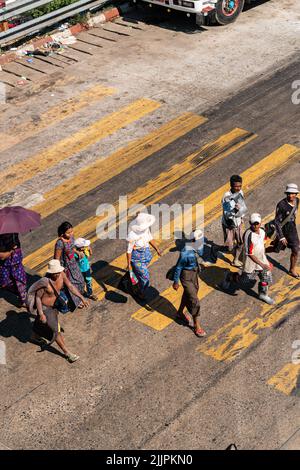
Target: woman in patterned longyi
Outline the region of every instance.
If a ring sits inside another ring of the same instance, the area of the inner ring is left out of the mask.
[[[27,277],[23,265],[23,256],[20,244],[19,237],[17,233],[0,234],[0,287],[14,292],[18,296],[20,303],[20,308],[25,307],[25,303],[27,291]]]

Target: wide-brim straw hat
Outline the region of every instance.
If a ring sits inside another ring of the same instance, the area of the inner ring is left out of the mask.
[[[198,241],[202,239],[203,237],[203,231],[201,229],[197,229],[193,231],[190,234],[189,239],[191,240]]]
[[[48,264],[47,274],[58,274],[64,271],[64,267],[62,266],[61,265],[59,260],[53,259]]]
[[[153,225],[156,219],[154,215],[149,214],[140,212],[137,216],[132,222],[130,225],[130,230],[131,230],[136,233],[141,233],[145,231],[151,226]]]

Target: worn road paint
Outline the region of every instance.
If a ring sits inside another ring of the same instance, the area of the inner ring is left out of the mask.
[[[85,128],[51,146],[44,151],[7,168],[0,172],[1,184],[0,194],[10,191],[19,185],[50,168],[92,145],[98,142],[102,139],[112,134],[118,130],[152,112],[159,108],[161,104],[150,99],[142,98],[115,112],[108,115]]]
[[[250,313],[250,308],[247,308],[237,315],[215,333],[209,337],[206,341],[197,348],[197,351],[209,356],[218,361],[232,361],[253,344],[265,330],[271,328],[284,319],[293,311],[299,302],[300,298],[300,282],[297,280],[285,275],[271,288],[271,295],[277,304],[273,305],[261,304],[259,315],[252,319]]]
[[[101,85],[96,85],[67,100],[64,100],[58,104],[50,108],[39,116],[38,122],[31,121],[22,123],[14,127],[13,134],[9,133],[0,133],[0,152],[4,151],[28,138],[32,137],[46,128],[54,124],[56,125],[78,111],[100,100],[105,97],[116,93],[116,89],[109,87],[105,87]]]
[[[138,203],[149,205],[154,203],[165,197],[177,188],[186,183],[196,176],[204,172],[217,161],[230,155],[234,152],[254,139],[256,136],[242,129],[235,129],[204,146],[197,151],[185,158],[182,162],[172,166],[169,170],[162,172],[157,178],[150,180],[145,184],[127,196],[128,207],[132,206]],[[32,269],[44,269],[47,263],[51,258],[55,241],[53,240],[36,252],[25,259],[25,264]],[[74,227],[74,233],[80,233],[82,237],[89,239],[93,244],[97,239],[96,228],[98,223],[103,222],[101,216],[92,216]],[[118,226],[126,221],[126,216],[122,217],[119,213],[118,208],[118,200],[114,204],[117,216],[117,221],[110,225],[110,231],[116,230]],[[104,166],[102,173],[99,177],[98,181],[104,178],[105,170]],[[119,171],[120,164],[118,159],[116,167]],[[37,262],[38,259],[38,265],[33,265],[31,261]],[[35,208],[40,213],[40,206]],[[44,253],[47,257],[41,259]],[[112,170],[108,176],[114,173]],[[66,190],[63,194],[67,194]]]

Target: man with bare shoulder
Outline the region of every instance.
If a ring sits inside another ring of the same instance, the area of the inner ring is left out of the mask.
[[[61,328],[58,319],[58,313],[68,311],[68,299],[63,290],[64,286],[82,301],[83,304],[86,308],[89,304],[75,286],[69,281],[59,260],[52,259],[49,263],[46,277],[44,277],[32,285],[28,292],[27,301],[27,305],[29,312],[36,315],[33,327],[33,332],[32,339],[40,343],[50,345],[55,341],[61,349],[69,362],[74,362],[79,359],[79,356],[70,352],[66,346],[64,338],[61,333]]]

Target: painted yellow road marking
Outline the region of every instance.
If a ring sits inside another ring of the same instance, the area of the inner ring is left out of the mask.
[[[0,194],[10,191],[18,185],[32,178],[42,172],[54,166],[58,163],[66,159],[115,132],[119,129],[139,119],[149,113],[159,108],[161,104],[152,100],[142,98],[119,110],[95,122],[89,126],[62,140],[39,154],[18,163],[0,172],[1,184]]]
[[[40,132],[46,128],[63,120],[85,107],[94,103],[105,97],[116,93],[116,89],[109,87],[105,87],[101,85],[96,85],[69,99],[63,101],[41,114],[37,122],[24,122],[14,128],[12,133],[0,133],[0,152],[3,151]]]
[[[300,376],[300,364],[289,363],[284,366],[281,370],[268,380],[268,384],[275,387],[278,391],[286,395],[290,395],[294,392],[299,388]]]
[[[201,345],[196,350],[219,361],[232,361],[243,352],[250,347],[253,343],[257,341],[260,335],[264,330],[272,327],[288,316],[295,308],[299,301],[300,289],[300,285],[299,281],[288,276],[283,276],[271,289],[272,296],[275,300],[276,304],[272,306],[265,304],[261,304],[259,315],[251,320],[250,308],[245,309],[237,315],[229,322],[212,335]]]
[[[201,116],[190,113],[185,113],[177,118],[165,124],[158,129],[140,139],[131,143],[127,146],[118,150],[104,159],[100,159],[88,167],[81,170],[77,175],[63,183],[54,189],[44,194],[45,201],[35,206],[33,209],[39,212],[43,217],[47,216],[75,200],[79,197],[108,180],[121,173],[127,169],[165,147],[188,132],[204,123],[207,119]]]
[[[41,204],[34,207],[35,210],[44,215],[48,215],[72,200],[90,190],[94,187],[115,176],[131,166],[153,154],[202,124],[207,120],[204,117],[190,113],[184,113],[184,114],[162,126],[158,129],[137,141],[130,144],[123,149],[117,151],[103,161],[97,162],[88,168],[83,170],[74,178],[60,186],[54,191],[56,198],[52,198]],[[25,258],[24,262],[27,268],[41,272],[43,271],[54,250],[54,241],[51,241]],[[84,221],[75,227],[75,232],[85,237],[94,239],[94,232],[99,219],[93,216]]]
[[[181,185],[186,183],[202,173],[214,163],[219,160],[226,157],[235,151],[253,140],[256,136],[242,129],[235,129],[210,143],[205,145],[200,149],[187,157],[180,163],[174,165],[154,179],[148,181],[145,185],[128,195],[127,203],[129,208],[138,203],[150,205],[165,197]],[[45,267],[50,258],[52,250],[48,248],[54,246],[55,241],[52,241],[25,259],[26,266],[32,269],[40,269]],[[96,229],[97,224],[104,221],[104,217],[98,216],[93,216],[78,224],[74,229],[75,233],[80,233],[82,237],[89,239],[92,243],[97,240]],[[117,217],[116,223],[110,224],[109,231],[114,231],[121,224],[126,221],[126,216],[119,215],[118,206],[118,201],[114,204]],[[102,170],[102,179],[104,175],[105,169]],[[116,168],[119,172],[119,163]],[[99,175],[98,184],[101,177]],[[48,253],[46,258],[43,256]],[[112,172],[108,174],[111,176]]]

